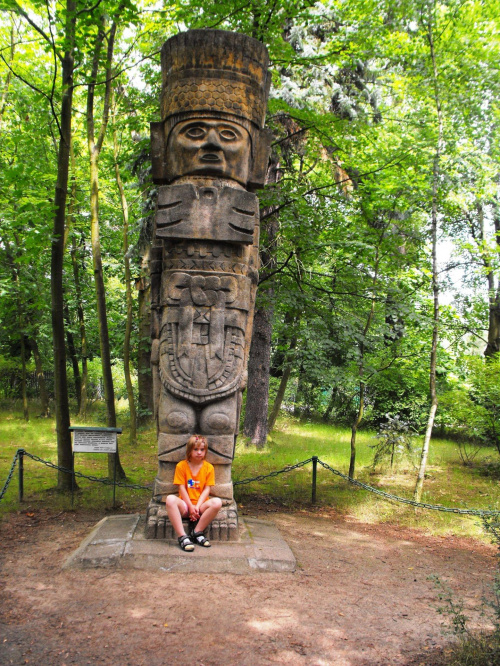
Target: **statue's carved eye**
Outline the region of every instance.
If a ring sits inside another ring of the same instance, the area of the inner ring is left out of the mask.
[[[205,131],[203,128],[194,126],[196,127],[190,127],[186,132],[186,134],[189,138],[194,139],[200,139],[204,137],[205,135]]]
[[[220,131],[220,135],[223,139],[228,141],[237,139],[237,134],[233,130],[225,128]]]

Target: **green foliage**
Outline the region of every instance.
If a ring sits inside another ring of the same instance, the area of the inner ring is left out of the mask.
[[[488,359],[475,356],[470,356],[463,359],[463,374],[460,380],[456,379],[454,388],[442,396],[442,405],[444,416],[450,426],[450,430],[454,430],[464,438],[482,445],[496,448],[500,454],[500,357],[498,354]]]
[[[493,222],[498,204],[499,141],[498,2],[433,2],[357,0],[349,3],[254,0],[240,7],[222,0],[159,4],[106,0],[98,5],[78,0],[70,205],[64,282],[68,329],[75,337],[77,359],[82,362],[78,309],[83,307],[92,374],[100,354],[90,245],[88,167],[85,124],[86,96],[93,47],[102,14],[114,17],[120,4],[113,87],[116,111],[99,159],[101,237],[112,356],[118,393],[122,395],[121,363],[125,328],[124,265],[121,209],[115,182],[111,132],[116,129],[119,146],[118,164],[130,209],[129,245],[134,279],[145,277],[142,255],[149,244],[156,189],[148,182],[149,121],[159,119],[160,49],[167,36],[188,28],[217,28],[241,31],[265,42],[270,50],[272,83],[267,124],[275,134],[273,150],[280,169],[280,181],[260,193],[262,210],[277,207],[277,234],[270,248],[263,219],[261,241],[276,268],[261,290],[273,304],[273,391],[286,366],[292,368],[284,406],[312,415],[329,411],[331,421],[351,424],[359,406],[360,386],[365,388],[365,422],[376,428],[386,417],[405,420],[422,433],[429,409],[428,368],[432,315],[429,245],[433,162],[438,134],[436,94],[440,101],[443,126],[440,177],[435,195],[444,243],[454,246],[463,273],[457,277],[446,263],[440,268],[440,287],[454,283],[459,296],[452,305],[441,307],[442,343],[438,351],[438,420],[443,428],[479,444],[499,446],[498,362],[461,361],[479,350],[488,327],[489,301],[498,290],[498,244]],[[50,305],[50,243],[59,131],[56,120],[61,98],[59,57],[66,47],[66,6],[2,1],[0,8],[0,234],[0,354],[19,368],[21,335],[37,341],[45,369],[52,364]],[[139,343],[136,315],[132,335],[132,359],[137,358]],[[104,85],[96,86],[96,115],[100,122]],[[429,34],[436,35],[434,61],[429,48]],[[20,10],[29,8],[29,19],[41,28],[38,32]],[[78,294],[71,251],[79,272]],[[273,296],[265,289],[272,282]]]

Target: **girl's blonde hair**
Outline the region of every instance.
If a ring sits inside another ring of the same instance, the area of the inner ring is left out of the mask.
[[[189,460],[192,452],[195,446],[200,443],[203,443],[206,452],[208,449],[208,444],[207,440],[204,436],[196,435],[192,435],[189,439],[186,446],[186,460],[190,461]]]

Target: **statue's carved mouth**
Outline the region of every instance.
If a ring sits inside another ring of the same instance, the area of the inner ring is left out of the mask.
[[[205,162],[214,163],[219,163],[223,161],[221,159],[217,154],[213,153],[207,153],[200,158],[201,161]]]

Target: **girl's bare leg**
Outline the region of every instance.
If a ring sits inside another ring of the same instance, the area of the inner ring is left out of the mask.
[[[202,532],[212,521],[216,516],[222,506],[222,502],[220,498],[212,498],[203,503],[203,504],[200,508],[201,517],[197,524],[196,529],[197,532]]]
[[[180,498],[174,495],[168,495],[166,501],[166,510],[171,523],[178,537],[185,535],[184,527],[182,521],[183,516],[187,515],[187,508],[185,502]]]

